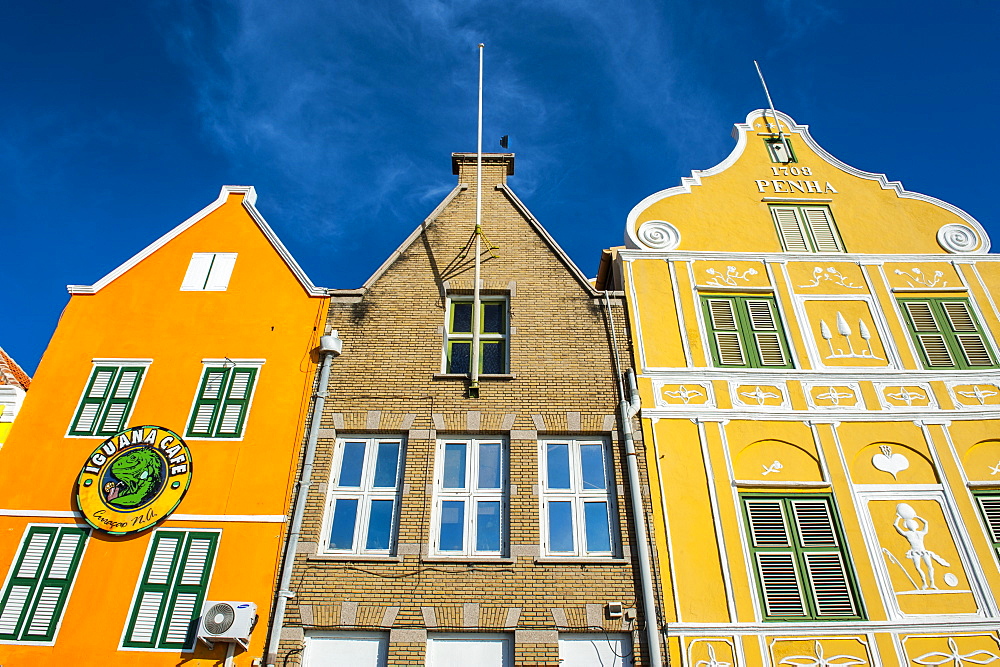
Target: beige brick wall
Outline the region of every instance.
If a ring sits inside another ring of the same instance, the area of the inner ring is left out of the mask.
[[[336,435],[397,434],[406,437],[404,483],[397,541],[403,556],[384,560],[322,560],[313,553],[298,554],[279,663],[297,664],[301,657],[301,632],[312,630],[392,630],[389,665],[422,665],[425,645],[421,631],[507,632],[516,639],[515,663],[558,666],[557,630],[632,632],[640,665],[646,650],[638,641],[644,621],[635,563],[624,455],[614,418],[618,402],[610,335],[603,305],[576,277],[496,185],[505,181],[505,162],[484,164],[483,231],[498,248],[496,259],[483,252],[482,272],[485,288],[510,293],[510,380],[482,380],[480,398],[467,398],[465,379],[434,379],[441,371],[446,289],[472,288],[474,252],[460,257],[473,232],[475,211],[475,158],[460,165],[459,182],[468,184],[361,297],[333,298],[327,327],[340,330],[344,353],[333,362],[300,552],[314,552],[320,538]],[[509,482],[516,491],[509,497],[510,560],[494,562],[428,560],[431,520],[431,490],[435,437],[443,435],[502,435],[509,437]],[[615,497],[623,558],[613,561],[539,562],[538,438],[569,435],[606,437],[612,443]],[[639,609],[637,623],[605,619],[602,605],[611,600]],[[612,300],[622,363],[630,359],[622,304]]]

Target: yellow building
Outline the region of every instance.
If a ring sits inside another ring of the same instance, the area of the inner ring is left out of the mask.
[[[0,664],[33,666],[230,665],[249,667],[263,658],[293,476],[316,362],[311,355],[327,312],[328,294],[312,284],[255,208],[253,187],[226,186],[217,199],[94,284],[69,286],[71,296],[33,379],[32,387],[0,455]],[[203,613],[213,601],[234,603]],[[247,640],[246,650],[225,639]]]
[[[787,115],[757,110],[735,127],[736,149],[722,162],[644,200],[628,215],[626,248],[617,251],[604,288],[625,290],[629,305],[654,506],[665,639],[674,664],[703,667],[776,665],[971,665],[1000,661],[996,591],[1000,590],[1000,375],[998,368],[1000,257],[987,254],[990,242],[978,221],[954,206],[838,161]]]

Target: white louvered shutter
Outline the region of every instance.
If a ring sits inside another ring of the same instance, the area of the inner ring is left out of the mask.
[[[204,285],[205,291],[223,291],[227,290],[231,276],[237,257],[237,253],[215,253],[213,261]]]
[[[772,207],[771,210],[784,250],[790,252],[808,252],[809,248],[803,233],[802,227],[799,222],[799,215],[797,209],[789,207]]]
[[[819,252],[839,252],[843,250],[836,228],[829,210],[824,207],[805,207],[802,211],[812,236],[815,246],[815,250]]]
[[[750,322],[753,331],[761,366],[788,366],[788,360],[774,314],[774,304],[769,300],[746,299],[746,304]]]
[[[205,284],[209,274],[209,270],[213,262],[214,253],[194,253],[192,256],[180,288],[183,291],[199,291],[205,289]]]
[[[144,572],[144,580],[141,584],[139,594],[131,616],[131,627],[127,634],[125,645],[135,647],[151,647],[156,645],[156,637],[160,622],[165,600],[169,591],[183,537],[182,533],[154,533],[154,543],[151,558]]]
[[[164,647],[181,648],[189,645],[193,639],[193,624],[204,600],[208,574],[214,557],[217,534],[207,533],[202,534],[192,533],[188,538],[181,568],[175,582],[165,632],[160,646]]]
[[[47,526],[43,527],[28,527],[29,534],[20,554],[0,603],[0,638],[32,642],[47,642],[53,639],[67,601],[72,583],[75,578],[88,532],[75,526],[61,527]]]
[[[707,301],[711,326],[720,365],[745,366],[747,362],[740,333],[738,329],[734,301],[727,298],[709,298]]]

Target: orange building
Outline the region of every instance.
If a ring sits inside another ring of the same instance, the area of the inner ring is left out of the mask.
[[[256,210],[253,187],[225,186],[218,199],[91,286],[69,286],[72,295],[36,373],[31,391],[0,454],[0,565],[0,665],[178,665],[258,664],[263,653],[294,470],[316,362],[311,358],[327,308],[326,291],[314,286]],[[205,617],[209,623],[252,622],[254,604],[259,620],[245,650],[233,643],[196,641],[205,601],[244,601]]]

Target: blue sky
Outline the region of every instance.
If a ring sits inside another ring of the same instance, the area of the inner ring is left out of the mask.
[[[65,284],[90,284],[215,198],[222,184],[256,185],[260,210],[316,284],[347,289],[359,286],[453,186],[449,153],[475,150],[477,43],[486,43],[485,149],[498,151],[497,138],[507,133],[518,164],[509,184],[588,275],[594,275],[601,248],[621,244],[627,212],[643,198],[723,159],[732,148],[731,126],[766,103],[751,60],[761,61],[777,107],[810,126],[816,140],[840,159],[966,209],[999,240],[1000,215],[991,199],[997,176],[997,134],[1000,4],[960,0],[951,3],[789,0],[673,2],[577,0],[435,1],[272,0],[87,3],[50,0],[43,3],[7,3],[0,51],[0,183],[6,199],[0,228],[3,268],[0,345],[33,373],[68,297]]]

